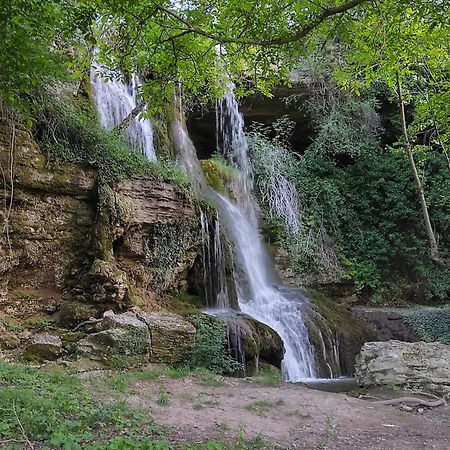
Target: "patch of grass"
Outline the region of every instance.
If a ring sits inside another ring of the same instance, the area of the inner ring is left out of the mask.
[[[182,450],[272,450],[278,447],[261,436],[257,436],[247,441],[244,440],[242,435],[239,435],[234,443],[228,443],[222,440],[209,440],[204,442],[192,444],[186,444],[182,446]]]
[[[170,394],[167,390],[164,384],[161,384],[160,387],[158,400],[157,401],[158,405],[163,406],[168,406],[170,402]]]
[[[46,318],[41,318],[37,319],[27,319],[25,322],[27,326],[40,330],[45,330],[51,328],[54,324],[55,323],[51,320]]]
[[[275,406],[279,406],[283,404],[283,401],[284,400],[280,399],[275,402],[273,402],[266,400],[257,400],[250,403],[246,406],[246,409],[259,415],[262,416]]]
[[[131,376],[125,373],[114,377],[109,380],[109,383],[114,390],[120,392],[120,393],[124,393],[128,391],[131,380]]]
[[[278,386],[282,380],[281,374],[279,370],[272,366],[268,366],[259,370],[256,376],[252,380],[256,385],[261,386]]]
[[[195,372],[195,378],[198,383],[202,385],[210,386],[215,387],[223,386],[224,384],[220,377],[214,373],[206,369],[197,369]]]
[[[0,363],[0,441],[16,440],[23,444],[25,435],[31,442],[40,443],[34,447],[44,447],[72,449],[90,448],[91,445],[102,444],[102,439],[119,433],[125,437],[138,437],[144,428],[149,435],[158,434],[159,430],[145,411],[131,410],[125,402],[115,402],[107,404],[94,400],[78,378],[71,376],[52,373],[20,365]],[[112,446],[106,448],[116,448]]]
[[[36,299],[40,297],[40,295],[39,291],[33,290],[17,290],[16,293],[17,297],[21,299],[22,300],[29,300]]]
[[[21,332],[24,330],[23,326],[17,323],[12,322],[7,320],[2,320],[1,322],[4,327],[9,331],[16,332]]]

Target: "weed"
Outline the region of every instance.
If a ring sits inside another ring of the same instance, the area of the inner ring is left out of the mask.
[[[27,319],[25,323],[29,326],[33,328],[41,330],[45,330],[52,327],[55,323],[51,320],[46,318],[40,318],[38,319]]]
[[[161,383],[159,392],[159,396],[157,401],[158,405],[163,406],[168,406],[170,402],[170,394],[163,383]]]
[[[197,369],[195,372],[195,378],[198,383],[203,385],[215,387],[223,386],[224,384],[222,380],[217,375],[210,371],[205,369]]]
[[[22,332],[24,329],[22,325],[5,320],[4,320],[1,322],[5,328],[9,331],[16,332]]]
[[[274,405],[274,403],[267,400],[257,400],[250,403],[246,406],[246,409],[259,415],[262,416],[271,409]]]

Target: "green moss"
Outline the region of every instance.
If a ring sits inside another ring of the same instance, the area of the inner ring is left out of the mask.
[[[203,307],[201,299],[198,295],[193,295],[185,292],[181,292],[165,298],[165,304],[168,310],[179,313],[192,313],[197,312]]]
[[[231,192],[227,186],[230,181],[238,176],[238,171],[229,165],[219,156],[215,156],[211,159],[200,161],[201,166],[209,185],[216,191],[221,193],[227,196],[231,196]]]

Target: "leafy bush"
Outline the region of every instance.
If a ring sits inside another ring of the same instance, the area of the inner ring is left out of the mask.
[[[194,345],[192,361],[191,363],[194,368],[203,368],[208,370],[217,374],[232,374],[240,368],[240,364],[233,359],[230,355],[227,348],[227,341],[226,334],[222,326],[212,317],[205,315],[196,315],[194,316],[189,316],[189,320],[192,322],[196,329],[195,345]]]
[[[55,163],[62,162],[69,162],[88,165],[97,169],[102,180],[106,182],[114,181],[126,175],[131,176],[141,175],[152,176],[187,187],[189,182],[185,174],[173,164],[149,161],[142,155],[131,151],[120,134],[102,129],[96,122],[95,118],[90,117],[75,104],[67,99],[61,100],[47,92],[34,95],[35,108],[34,119],[34,133],[40,145],[47,153],[49,160]]]
[[[439,341],[450,346],[450,309],[436,310],[431,310],[421,309],[419,310],[415,310],[408,315],[407,320],[414,328],[422,340],[429,342]]]

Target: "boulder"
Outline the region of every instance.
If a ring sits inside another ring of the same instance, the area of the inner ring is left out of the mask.
[[[138,318],[143,321],[147,325],[150,332],[151,346],[150,360],[153,362],[162,362],[176,365],[186,363],[190,360],[195,340],[195,327],[181,316],[176,314],[163,312],[145,313],[138,313]]]
[[[67,300],[63,300],[60,307],[60,324],[64,327],[69,328],[73,328],[80,323],[91,319],[92,318],[100,318],[105,308],[101,305],[94,305],[76,301]]]
[[[100,362],[103,366],[113,368],[126,368],[138,366],[147,362],[150,349],[148,331],[132,329],[113,328],[92,334],[79,341],[76,346],[76,350],[78,354],[94,361]]]
[[[61,339],[57,336],[52,335],[45,333],[34,335],[31,342],[28,346],[24,354],[24,358],[28,360],[35,361],[57,360],[61,356],[62,352],[62,343]]]
[[[142,321],[138,319],[136,315],[132,312],[127,312],[120,314],[116,315],[113,311],[109,310],[103,314],[102,328],[108,329],[115,328],[120,328],[132,330],[132,329],[141,330],[147,330],[147,325]]]
[[[101,325],[102,331],[89,335],[77,343],[77,353],[96,361],[102,362],[105,366],[123,368],[138,366],[148,361],[150,350],[150,335],[147,325],[136,317],[135,313],[129,312],[117,315],[112,311],[106,311],[103,316],[103,320]]]
[[[356,360],[356,377],[359,384],[366,387],[381,385],[394,385],[409,388],[427,389],[442,394],[450,394],[450,346],[440,343],[432,343],[420,342],[410,343],[393,340],[382,342],[366,342]]]
[[[219,312],[214,316],[215,320],[219,321],[226,331],[231,353],[234,359],[241,363],[244,367],[244,371],[235,375],[246,376],[252,376],[256,375],[259,363],[264,362],[281,369],[281,363],[284,356],[284,346],[282,340],[276,331],[264,324],[242,313],[230,310],[230,311]]]

